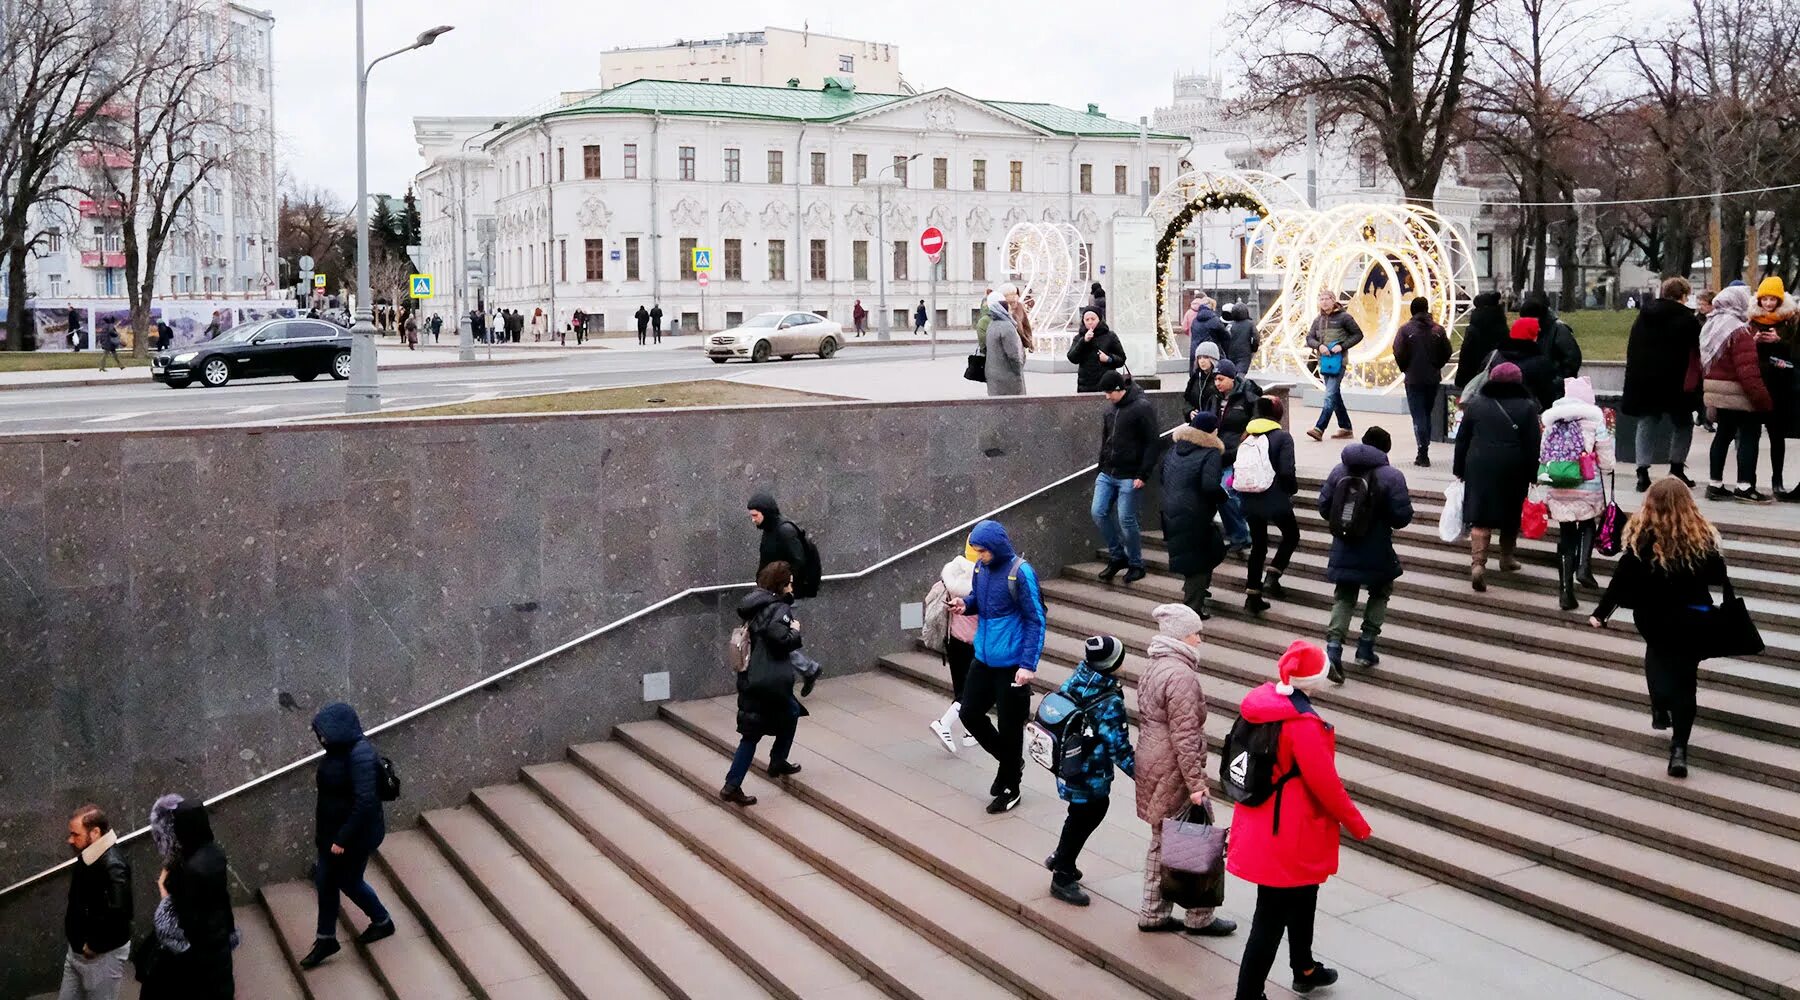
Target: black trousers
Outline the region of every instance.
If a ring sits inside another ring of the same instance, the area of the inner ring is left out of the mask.
[[[1289,888],[1259,886],[1255,911],[1240,969],[1235,1000],[1260,1000],[1264,995],[1264,984],[1273,966],[1284,932],[1288,938],[1290,966],[1297,975],[1312,969],[1315,964],[1311,950],[1319,887],[1315,885]]]
[[[1081,874],[1075,864],[1089,837],[1101,824],[1109,809],[1110,799],[1107,795],[1084,802],[1071,802],[1051,864],[1054,882],[1066,885],[1080,881]]]
[[[998,762],[998,772],[994,789],[1018,790],[1022,781],[1023,761],[1023,731],[1029,710],[1030,687],[1013,685],[1014,667],[995,668],[976,660],[968,673],[960,701],[960,715],[965,731],[976,738],[980,746]],[[997,711],[998,727],[986,717],[991,708]]]
[[[946,644],[945,657],[952,681],[954,691],[958,700],[965,688],[968,673],[974,661],[974,650],[973,645],[951,636],[946,636]]]
[[[1722,482],[1728,453],[1734,440],[1737,446],[1737,484],[1755,486],[1761,435],[1767,420],[1765,416],[1754,412],[1720,408],[1716,413],[1717,429],[1710,451],[1710,479],[1714,482]]]
[[[1268,547],[1268,529],[1272,525],[1278,528],[1281,536],[1273,561],[1268,568],[1278,575],[1285,572],[1301,537],[1295,514],[1291,508],[1273,518],[1263,518],[1252,515],[1247,517],[1251,538],[1251,546],[1248,561],[1246,590],[1261,591],[1263,580],[1264,564]]]
[[[1687,747],[1697,711],[1697,662],[1690,655],[1659,650],[1655,645],[1646,645],[1645,672],[1653,712],[1660,710],[1669,712],[1672,729],[1671,746]]]

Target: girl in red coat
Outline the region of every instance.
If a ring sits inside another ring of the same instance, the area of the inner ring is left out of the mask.
[[[1305,693],[1326,681],[1328,666],[1324,651],[1309,642],[1295,641],[1278,661],[1280,683],[1265,684],[1245,695],[1239,717],[1249,723],[1281,723],[1275,773],[1278,792],[1257,806],[1239,805],[1233,812],[1227,867],[1230,872],[1258,886],[1257,904],[1240,971],[1235,1000],[1265,1000],[1263,989],[1285,930],[1288,940],[1294,990],[1300,994],[1336,982],[1339,973],[1314,961],[1311,949],[1319,886],[1338,870],[1340,824],[1359,840],[1368,838],[1371,829],[1347,794],[1335,769],[1335,739],[1332,728],[1317,715]]]

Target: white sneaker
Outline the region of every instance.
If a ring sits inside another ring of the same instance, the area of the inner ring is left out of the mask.
[[[956,754],[958,749],[951,730],[938,719],[934,719],[929,724],[932,731],[943,744],[950,753]]]
[[[977,738],[972,735],[965,734],[962,738],[962,743],[964,747],[976,747],[980,745]]]

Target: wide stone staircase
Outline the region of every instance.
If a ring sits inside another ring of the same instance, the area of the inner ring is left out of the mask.
[[[936,654],[916,649],[882,657],[879,670],[820,682],[794,753],[804,772],[776,783],[762,777],[767,747],[745,788],[762,801],[743,811],[715,798],[735,739],[733,698],[664,706],[659,716],[520,772],[518,783],[475,790],[465,805],[426,813],[416,829],[391,833],[368,873],[401,927],[398,936],[365,948],[349,944],[363,917],[346,905],[340,956],[303,975],[294,964],[312,941],[313,890],[302,881],[269,886],[239,914],[238,996],[275,999],[622,998],[1217,998],[1230,997],[1244,935],[1217,940],[1137,933],[1134,913],[1147,829],[1133,814],[1131,782],[1119,778],[1112,813],[1081,859],[1095,904],[1080,910],[1050,899],[1043,864],[1063,815],[1048,776],[1033,767],[1021,809],[996,818],[982,812],[992,767],[978,749],[950,756],[923,727],[948,702],[948,676]],[[1468,591],[1466,550],[1436,538],[1441,496],[1417,494],[1418,524],[1400,533],[1403,576],[1381,644],[1382,663],[1315,699],[1337,729],[1340,771],[1375,830],[1370,842],[1346,847],[1343,870],[1322,895],[1320,956],[1346,969],[1337,997],[1800,997],[1800,581],[1788,569],[1800,530],[1723,523],[1734,577],[1764,627],[1770,650],[1755,659],[1706,662],[1689,780],[1664,776],[1664,734],[1649,730],[1637,640],[1625,614],[1605,633],[1585,626],[1595,593],[1574,613],[1555,609],[1553,538],[1522,544],[1523,571],[1491,574],[1486,595]],[[1203,661],[1215,752],[1246,690],[1270,678],[1275,655],[1296,637],[1322,638],[1331,587],[1322,580],[1329,537],[1302,495],[1303,544],[1285,581],[1291,597],[1257,620],[1241,610],[1242,562],[1220,567]],[[1109,631],[1127,642],[1126,701],[1133,714],[1155,604],[1180,598],[1156,534],[1150,534],[1152,576],[1132,586],[1099,584],[1097,560],[1042,582],[1051,628],[1038,686],[1051,688],[1069,676],[1086,634]],[[1225,912],[1247,920],[1254,891],[1233,879]],[[1292,996],[1272,979],[1269,997]]]

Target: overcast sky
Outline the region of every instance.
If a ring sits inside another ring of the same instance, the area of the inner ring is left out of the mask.
[[[1226,8],[1224,0],[1161,4],[1169,23],[1160,27],[1139,22],[1144,6],[1132,7],[1130,19],[1068,0],[1037,0],[1029,4],[972,4],[964,0],[921,0],[822,14],[838,5],[714,0],[628,4],[549,0],[371,0],[366,4],[367,50],[370,59],[405,44],[426,27],[442,23],[457,27],[431,47],[384,62],[370,78],[370,189],[400,193],[420,165],[410,120],[416,115],[450,114],[503,115],[538,106],[560,91],[596,87],[599,52],[618,46],[656,44],[774,26],[800,28],[898,45],[904,77],[919,90],[948,85],[977,97],[1055,102],[1079,109],[1094,101],[1109,115],[1131,121],[1170,101],[1173,77],[1179,69],[1232,64],[1202,44]],[[326,187],[347,203],[354,194],[354,2],[344,0],[242,0],[273,11],[276,119],[283,168],[301,185]]]

